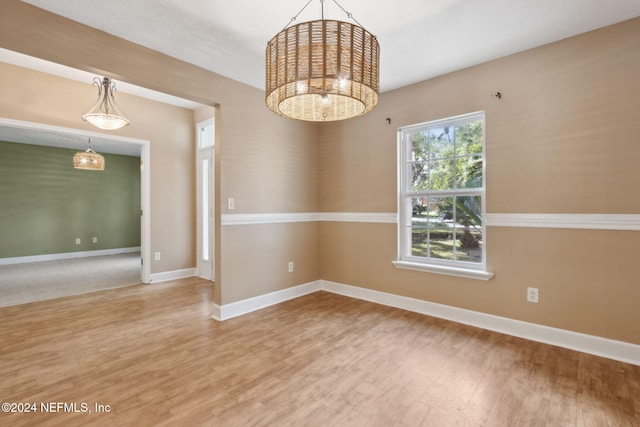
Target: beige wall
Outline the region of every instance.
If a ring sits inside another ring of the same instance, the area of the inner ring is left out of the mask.
[[[320,276],[318,243],[319,239],[320,224],[313,222],[303,223],[260,224],[241,226],[224,226],[223,243],[224,251],[222,255],[224,268],[237,267],[234,280],[225,280],[223,300],[225,304],[284,289],[318,280]],[[294,261],[294,272],[288,273],[288,261]]]
[[[232,102],[220,104],[221,123],[220,196],[219,202],[222,214],[313,212],[318,211],[318,184],[315,139],[306,123],[286,120],[270,112],[265,106],[262,91],[240,85],[238,95]],[[216,284],[222,277],[221,304],[226,304],[310,281],[319,279],[319,259],[317,255],[317,226],[312,224],[267,224],[224,226],[220,227],[220,272],[216,271]],[[301,260],[294,274],[288,273],[287,264],[291,260]],[[228,210],[227,198],[234,198],[235,210]]]
[[[151,180],[151,233],[150,246],[151,252],[162,252],[161,261],[146,260],[151,263],[151,273],[184,269],[194,267],[195,255],[193,241],[195,234],[194,184],[195,178],[192,172],[195,161],[193,111],[117,92],[117,102],[132,124],[111,134],[141,139],[150,140]],[[0,101],[0,117],[88,131],[96,131],[95,127],[80,118],[95,102],[97,91],[89,82],[81,83],[0,62],[0,81],[2,85]]]
[[[488,213],[575,213],[640,214],[638,163],[640,156],[640,48],[640,18],[627,22],[383,94],[377,108],[365,117],[326,126],[321,136],[321,203],[323,211],[366,212],[396,212],[396,128],[483,109],[486,115],[487,209]],[[396,255],[396,225],[381,224],[325,223],[321,225],[321,274],[324,279],[402,295],[579,332],[640,344],[640,312],[634,304],[640,301],[638,232],[489,227],[486,235],[488,269],[496,274],[489,282],[395,269],[391,264]],[[526,287],[537,287],[540,291],[540,304],[526,303]],[[490,97],[499,90],[503,99]]]

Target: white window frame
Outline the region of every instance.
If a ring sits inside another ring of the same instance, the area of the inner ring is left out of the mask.
[[[398,214],[398,248],[397,259],[392,263],[398,268],[450,275],[483,280],[488,280],[493,277],[493,273],[486,271],[486,172],[485,136],[486,120],[484,111],[480,111],[413,125],[398,129]],[[410,137],[417,130],[441,126],[453,126],[457,124],[477,120],[483,120],[482,169],[482,187],[470,189],[453,189],[445,191],[412,191],[410,182],[412,160],[410,156],[412,145]],[[481,229],[482,233],[482,262],[447,260],[425,257],[411,256],[411,233],[406,231],[412,227],[412,203],[408,202],[413,198],[420,197],[449,197],[467,195],[480,195],[481,199],[482,221]]]

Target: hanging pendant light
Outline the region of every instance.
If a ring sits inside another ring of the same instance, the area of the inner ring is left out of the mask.
[[[357,25],[340,21],[324,19],[324,0],[320,0],[322,4],[322,19],[289,26],[311,2],[310,0],[300,12],[275,36],[268,42],[266,50],[266,104],[269,109],[284,117],[307,121],[331,121],[347,119],[369,112],[375,107],[378,101],[379,83],[379,60],[380,50],[377,38],[363,28],[337,1],[333,0]]]
[[[74,169],[93,170],[104,170],[105,166],[105,160],[103,156],[97,153],[91,149],[91,142],[89,137],[89,141],[87,150],[85,151],[75,153],[73,160]]]
[[[102,80],[95,76],[93,85],[98,86],[98,99],[92,109],[81,118],[89,122],[100,129],[109,130],[115,130],[120,128],[129,124],[129,120],[125,118],[117,106],[114,99],[115,83],[109,78],[105,76]]]

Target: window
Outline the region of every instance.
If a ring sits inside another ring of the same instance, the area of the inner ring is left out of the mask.
[[[215,124],[214,119],[210,119],[205,121],[198,124],[198,148],[200,149],[212,147],[215,145]]]
[[[198,164],[197,171],[197,233],[198,247],[197,251],[198,257],[197,268],[199,276],[209,280],[214,280],[215,264],[214,246],[215,238],[214,216],[215,208],[214,186],[215,180],[214,168],[215,126],[214,117],[197,124],[197,144],[198,148],[196,156]]]
[[[490,278],[493,274],[485,272],[485,228],[484,224],[485,204],[484,169],[484,113],[480,112],[435,121],[399,129],[399,249],[398,260],[394,263],[397,267],[444,273],[484,279]]]

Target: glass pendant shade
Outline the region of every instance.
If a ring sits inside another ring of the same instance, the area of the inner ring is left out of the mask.
[[[104,77],[101,81],[97,76],[94,80],[94,85],[98,87],[98,100],[89,112],[82,116],[84,121],[87,121],[97,127],[104,130],[115,130],[120,128],[129,124],[129,120],[125,118],[116,105],[114,97],[115,85],[110,78]]]
[[[345,22],[332,20],[316,20],[285,28],[268,42],[266,53],[266,104],[269,109],[284,117],[307,121],[331,121],[347,119],[369,112],[375,107],[378,101],[379,85],[379,64],[380,50],[377,38],[360,26]]]
[[[105,166],[105,160],[103,156],[97,153],[91,149],[89,139],[89,146],[86,151],[83,151],[75,153],[73,159],[73,164],[75,169],[92,170],[104,170]]]

